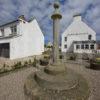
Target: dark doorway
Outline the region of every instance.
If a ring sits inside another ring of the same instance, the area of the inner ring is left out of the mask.
[[[10,56],[9,43],[3,43],[1,44],[0,45],[0,57],[2,57],[9,58]]]

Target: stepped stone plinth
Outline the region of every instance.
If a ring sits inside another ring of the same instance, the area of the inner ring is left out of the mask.
[[[42,69],[41,71],[37,71],[36,73],[30,75],[27,79],[25,85],[25,95],[28,99],[29,100],[87,100],[89,95],[89,88],[87,83],[85,79],[79,74],[78,74],[72,70],[71,70],[67,68],[66,70],[66,67],[63,73],[63,71],[61,72],[57,71],[56,74],[54,70],[54,72],[50,70],[47,71],[47,68]]]
[[[25,92],[26,100],[88,100],[89,94],[89,88],[86,80],[79,74],[70,69],[68,69],[64,63],[60,63],[59,56],[59,25],[59,21],[62,17],[62,16],[59,11],[59,6],[60,6],[58,2],[57,1],[54,5],[55,11],[51,17],[53,20],[53,53],[53,63],[51,65],[45,66],[46,67],[30,75],[27,79],[24,86]],[[74,65],[73,67],[75,67]]]

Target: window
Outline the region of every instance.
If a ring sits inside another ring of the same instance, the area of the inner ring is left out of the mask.
[[[89,35],[88,38],[90,41],[92,39],[92,35]]]
[[[85,49],[89,49],[89,45],[87,43],[85,46]]]
[[[17,32],[17,26],[15,25],[11,27],[11,32],[12,34],[16,34]]]
[[[4,28],[1,29],[2,36],[4,36]]]
[[[67,41],[67,37],[65,37],[65,41]]]
[[[64,48],[67,48],[67,45],[64,45]]]
[[[82,44],[81,47],[81,49],[84,49],[84,44]]]
[[[76,49],[80,49],[80,45],[76,45]]]
[[[92,45],[94,44],[90,45],[90,49],[94,49],[94,45]]]

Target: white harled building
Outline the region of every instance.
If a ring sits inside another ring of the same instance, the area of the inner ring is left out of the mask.
[[[62,44],[61,48],[62,52],[66,52],[81,53],[93,53],[96,49],[96,34],[94,30],[92,29],[86,24],[82,21],[82,19],[81,15],[74,15],[73,17],[73,21],[69,26],[64,32],[62,35]]]
[[[0,26],[0,57],[6,57],[4,58],[14,59],[26,57],[35,55],[39,55],[43,53],[41,52],[44,52],[44,36],[36,20],[37,19],[31,19],[30,21],[26,21],[24,16],[23,15],[19,17],[18,20],[13,21],[6,24]]]

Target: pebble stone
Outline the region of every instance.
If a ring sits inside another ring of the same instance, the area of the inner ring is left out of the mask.
[[[22,70],[16,71],[18,72],[11,73],[7,75],[1,76],[0,79],[0,100],[26,100],[25,96],[24,95],[24,87],[23,89],[25,81],[30,74],[36,71],[36,68],[32,67],[28,67],[30,68],[26,68]],[[67,67],[72,69],[81,74],[86,78],[89,83],[90,89],[91,89],[91,93],[89,99],[90,100],[100,100],[100,70],[94,70],[84,67],[86,66],[80,65],[70,64],[66,64]]]

